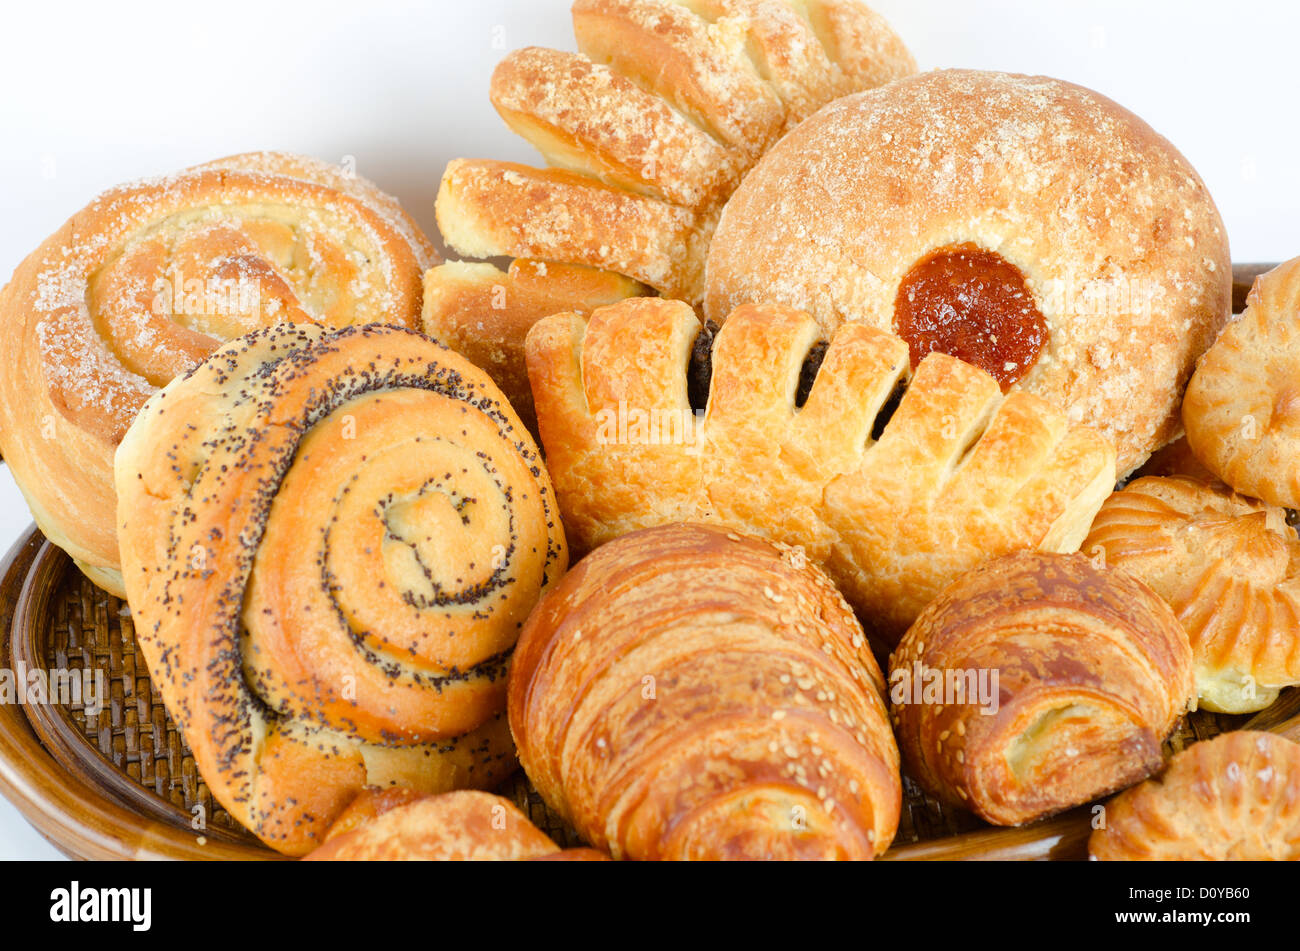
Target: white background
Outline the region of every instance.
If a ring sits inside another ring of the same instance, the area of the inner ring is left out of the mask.
[[[222,0],[216,3],[7,4],[0,55],[0,273],[6,277],[26,254],[99,191],[116,183],[247,150],[284,148],[336,161],[352,156],[359,172],[396,195],[432,236],[436,185],[446,161],[457,156],[534,160],[529,148],[506,131],[486,99],[490,72],[505,50],[530,44],[572,49],[567,0],[439,0],[422,4],[380,0],[321,0],[303,5],[254,0]],[[961,66],[1053,75],[1097,89],[1139,114],[1177,145],[1201,173],[1222,210],[1237,261],[1278,260],[1300,254],[1300,124],[1295,120],[1300,3],[1176,0],[871,0],[906,40],[923,68]],[[0,799],[0,858],[50,858],[58,854]],[[0,467],[0,548],[7,548],[30,520],[7,471]]]

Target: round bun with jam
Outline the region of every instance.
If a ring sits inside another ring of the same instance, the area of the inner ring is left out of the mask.
[[[946,69],[912,76],[831,103],[788,135],[749,174],[722,214],[707,260],[705,310],[717,322],[742,303],[765,300],[812,312],[828,335],[844,322],[862,321],[897,333],[908,341],[914,365],[931,350],[940,350],[986,369],[1004,386],[1027,390],[1063,406],[1074,420],[1104,429],[1117,443],[1120,472],[1128,472],[1179,434],[1179,398],[1195,364],[1230,316],[1231,272],[1226,228],[1203,182],[1182,154],[1138,117],[1093,91],[1050,78]]]

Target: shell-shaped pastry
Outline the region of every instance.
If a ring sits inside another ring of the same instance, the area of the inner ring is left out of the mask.
[[[1235,731],[1192,745],[1175,756],[1162,774],[1120,794],[1104,807],[1105,825],[1092,831],[1088,851],[1093,860],[1144,860],[1167,861],[1216,860],[1300,860],[1300,746],[1280,736],[1256,731]]]
[[[1084,552],[1099,557],[1141,579],[1171,605],[1188,634],[1192,646],[1199,703],[1210,710],[1239,714],[1269,707],[1283,687],[1300,683],[1300,542],[1283,509],[1242,496],[1221,485],[1211,485],[1184,477],[1148,477],[1136,480],[1104,503],[1083,546]]]
[[[1162,765],[1161,745],[1192,701],[1191,650],[1169,607],[1154,592],[1121,571],[1099,567],[1081,554],[1059,555],[1023,552],[993,561],[953,583],[924,611],[893,653],[890,663],[890,704],[908,774],[930,793],[999,825],[1016,825],[1087,802],[1144,778]]]
[[[405,785],[424,793],[493,785],[515,767],[504,711],[506,669],[521,626],[542,592],[567,566],[567,553],[547,476],[532,440],[488,377],[462,357],[409,330],[377,325],[330,333],[318,327],[287,325],[240,338],[152,397],[128,432],[115,460],[123,568],[140,646],[169,712],[184,731],[201,775],[225,809],[268,844],[291,855],[310,851],[342,808],[365,786]]]
[[[1300,257],[1285,263],[1256,279],[1244,313],[1226,328],[1200,362],[1188,388],[1182,410],[1189,443],[1198,458],[1224,482],[1243,493],[1289,509],[1300,509]]]
[[[830,341],[802,405],[797,400],[821,331],[808,314],[778,306],[740,308],[727,319],[713,343],[706,410],[693,409],[687,370],[702,326],[686,304],[639,297],[596,310],[589,319],[570,313],[540,320],[528,337],[528,365],[542,437],[569,537],[578,548],[589,549],[632,530],[682,520],[715,522],[803,547],[809,558],[825,567],[872,630],[892,644],[946,583],[992,557],[1026,548],[1074,551],[1115,481],[1115,449],[1099,432],[1071,425],[1063,412],[1024,392],[1004,396],[992,376],[943,354],[931,354],[911,375],[906,344],[897,336],[857,323],[844,324]]]

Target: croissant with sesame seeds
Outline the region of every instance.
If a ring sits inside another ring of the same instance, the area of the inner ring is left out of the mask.
[[[898,754],[882,700],[883,679],[853,613],[826,576],[795,549],[709,525],[682,524],[643,530],[610,542],[580,562],[539,604],[522,632],[510,676],[508,716],[524,768],[541,797],[592,845],[618,859],[873,858],[887,849],[897,829],[902,804]]]
[[[908,774],[926,791],[998,825],[1019,825],[1087,802],[1146,777],[1162,765],[1161,745],[1194,700],[1190,645],[1171,610],[1154,592],[1118,569],[1097,566],[1085,556],[1024,552],[998,559],[956,581],[924,611],[889,659],[891,710]]]
[[[366,786],[404,785],[423,793],[492,785],[517,768],[504,713],[506,668],[522,623],[542,592],[567,567],[567,552],[548,478],[531,438],[487,375],[460,356],[407,329],[377,325],[332,332],[311,325],[281,325],[237,339],[151,398],[124,437],[115,461],[123,570],[138,641],[168,711],[181,728],[214,798],[272,848],[295,856],[314,848],[339,812]]]
[[[1300,861],[1300,745],[1276,734],[1242,729],[1226,733],[1210,740],[1198,742],[1174,756],[1164,773],[1120,794],[1105,806],[1105,822],[1091,833],[1088,849],[1093,860],[1193,861],[1198,860],[1243,861]]]

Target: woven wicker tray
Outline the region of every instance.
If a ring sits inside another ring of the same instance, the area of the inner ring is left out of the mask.
[[[212,798],[183,739],[170,719],[137,651],[129,608],[85,579],[64,553],[47,542],[33,526],[0,562],[0,665],[12,670],[100,671],[107,694],[101,711],[89,715],[83,702],[0,704],[0,790],[57,849],[74,858],[279,859],[239,825]],[[1083,859],[1091,818],[1087,807],[1019,829],[995,829],[961,810],[944,807],[906,780],[899,832],[885,859]],[[1165,745],[1170,756],[1188,743],[1239,728],[1274,730],[1300,742],[1300,687],[1285,692],[1271,708],[1252,717],[1218,715],[1203,711],[1190,715]],[[538,826],[564,846],[581,844],[575,833],[547,808],[520,771],[498,791],[514,800]],[[1251,282],[1270,265],[1245,265],[1234,268],[1234,310],[1241,310]]]

